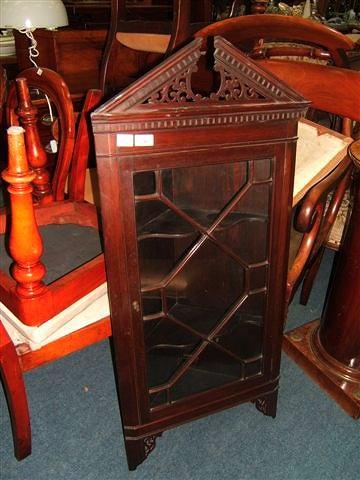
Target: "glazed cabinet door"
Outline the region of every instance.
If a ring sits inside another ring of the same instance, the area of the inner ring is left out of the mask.
[[[193,395],[237,382],[255,378],[263,373],[264,357],[264,324],[266,316],[269,258],[269,225],[272,197],[272,159],[263,159],[221,164],[161,169],[134,173],[134,179],[136,230],[146,371],[150,408],[172,405]]]

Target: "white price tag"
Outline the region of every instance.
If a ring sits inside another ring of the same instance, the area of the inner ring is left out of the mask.
[[[154,135],[152,134],[135,134],[135,146],[142,147],[153,146],[154,144]]]
[[[58,146],[57,141],[55,139],[51,139],[53,140],[50,140],[50,146],[52,153],[57,153],[58,148],[57,148]]]
[[[154,134],[124,134],[118,133],[116,137],[116,145],[119,147],[146,147],[154,145]]]
[[[118,133],[116,137],[116,143],[117,147],[133,147],[134,145],[134,135],[132,134],[122,134]]]

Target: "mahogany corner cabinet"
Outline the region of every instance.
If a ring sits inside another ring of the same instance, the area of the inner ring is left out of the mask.
[[[116,368],[125,442],[129,467],[134,470],[154,448],[156,438],[166,429],[237,404],[251,401],[266,415],[275,416],[278,386],[282,333],[285,314],[285,296],[294,169],[298,118],[305,114],[308,102],[251,61],[223,38],[216,36],[212,44],[205,50],[200,39],[193,41],[95,111],[92,116],[101,196],[101,205]],[[208,68],[210,54],[214,65]]]

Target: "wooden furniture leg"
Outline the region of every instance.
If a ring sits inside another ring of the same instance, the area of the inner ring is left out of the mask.
[[[11,420],[13,435],[15,455],[19,461],[26,457],[31,453],[31,433],[29,413],[26,393],[21,370],[18,357],[14,346],[4,327],[0,321],[0,375],[3,382],[8,404]]]
[[[43,252],[43,244],[34,214],[32,196],[33,188],[31,184],[36,175],[28,166],[22,127],[13,126],[8,129],[9,156],[8,167],[2,173],[2,178],[9,184],[8,189],[10,196],[12,221],[9,239],[9,250],[14,262],[12,269],[12,276],[17,281],[16,290],[19,296],[26,299],[31,299],[46,292],[46,287],[43,282],[46,270],[40,259]],[[38,314],[35,308],[34,315]]]
[[[326,249],[322,246],[316,256],[309,269],[305,275],[301,289],[300,298],[300,302],[302,305],[306,305],[309,299],[315,279],[319,269]]]
[[[285,352],[309,374],[311,378],[333,397],[345,411],[355,419],[360,419],[360,267],[360,177],[358,173],[355,180],[355,191],[354,206],[349,226],[342,249],[334,267],[333,275],[321,320],[313,321],[294,330],[285,335],[283,346]],[[360,169],[360,141],[356,141],[349,148],[349,153],[356,166]]]

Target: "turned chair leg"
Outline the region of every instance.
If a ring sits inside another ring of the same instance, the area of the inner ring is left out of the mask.
[[[15,457],[19,460],[25,459],[31,452],[31,432],[30,421],[27,398],[22,373],[20,366],[18,357],[15,348],[4,327],[0,324],[0,375],[3,382],[9,410],[13,435]]]

